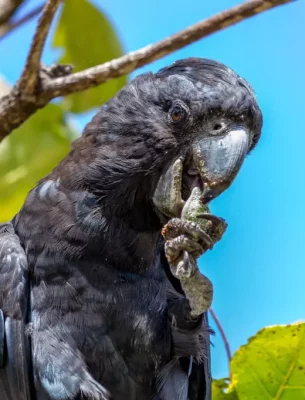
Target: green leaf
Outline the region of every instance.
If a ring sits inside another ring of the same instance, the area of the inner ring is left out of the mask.
[[[122,55],[123,51],[117,36],[111,24],[104,14],[86,0],[65,1],[62,11],[56,30],[53,42],[54,47],[61,47],[64,53],[58,63],[71,64],[75,67],[73,71],[79,71],[105,62]],[[64,104],[67,110],[74,112],[83,112],[95,107],[98,107],[115,95],[127,82],[127,76],[110,81],[91,89],[65,97]]]
[[[234,389],[230,390],[229,387],[229,383],[228,379],[219,379],[217,380],[213,380],[212,385],[212,399],[215,400],[237,400],[239,399],[235,390]]]
[[[249,339],[248,343],[240,348],[234,355],[231,362],[232,384],[240,400],[301,400],[305,398],[305,323],[291,324],[293,325],[267,327],[258,332],[255,336]]]
[[[0,222],[5,222],[12,218],[21,207],[29,190],[34,187],[39,180],[51,171],[68,152],[70,147],[71,140],[75,138],[76,134],[66,123],[64,117],[64,113],[60,105],[50,104],[35,114],[19,128],[2,141],[0,147]]]

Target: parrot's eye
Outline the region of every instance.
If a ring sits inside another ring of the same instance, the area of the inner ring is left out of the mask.
[[[179,122],[185,119],[185,118],[187,114],[185,108],[181,106],[183,105],[178,104],[174,105],[170,112],[170,116],[173,122]]]

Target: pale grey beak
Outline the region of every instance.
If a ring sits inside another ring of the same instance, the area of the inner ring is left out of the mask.
[[[216,197],[229,187],[239,171],[249,149],[249,133],[243,128],[235,128],[230,130],[221,137],[217,136],[211,136],[205,137],[193,145],[193,160],[195,165],[199,172],[204,184],[203,202],[207,202]]]

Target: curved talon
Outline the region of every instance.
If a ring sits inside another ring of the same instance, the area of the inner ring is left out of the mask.
[[[190,267],[190,257],[188,252],[184,250],[183,253],[183,261],[185,266],[187,266],[186,270],[187,269],[191,268]]]
[[[208,213],[201,213],[197,215],[198,218],[202,218],[217,224],[226,224],[226,222],[223,218],[215,216],[215,215]]]
[[[184,234],[188,235],[195,241],[201,241],[209,248],[213,248],[214,242],[208,234],[202,229],[198,223],[179,219],[177,218],[172,218],[162,230],[162,234],[165,239],[168,240],[176,238],[179,235]]]
[[[187,277],[188,277],[192,274],[192,270],[193,270],[191,262],[189,253],[185,250],[183,252],[182,260],[178,263],[176,272],[177,278],[179,275],[180,279],[182,276]]]
[[[212,248],[214,244],[214,243],[210,236],[201,229],[199,229],[201,230],[196,232],[198,235],[200,240],[204,242],[209,248]]]
[[[184,235],[181,235],[171,240],[167,240],[165,244],[165,252],[166,256],[169,261],[170,262],[174,262],[179,256],[182,251],[185,251],[190,253],[194,253],[194,255],[199,257],[202,253],[203,255],[204,250],[200,244]]]
[[[184,278],[190,278],[192,274],[193,274],[196,267],[196,261],[195,263],[193,259],[193,263],[192,263],[190,254],[185,250],[184,249],[182,256],[176,263],[170,263],[170,268],[173,275],[179,279]]]

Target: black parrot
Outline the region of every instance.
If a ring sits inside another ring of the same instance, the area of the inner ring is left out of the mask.
[[[209,359],[209,330],[206,313],[194,318],[179,281],[171,273],[165,253],[161,229],[170,219],[156,204],[154,197],[158,182],[178,157],[184,158],[182,197],[187,198],[195,184],[203,190],[202,202],[208,202],[222,192],[232,183],[248,152],[254,148],[260,136],[262,125],[262,116],[253,91],[246,81],[224,65],[207,59],[190,58],[178,61],[155,74],[147,73],[136,78],[99,110],[64,160],[30,192],[21,210],[10,223],[0,226],[0,363],[0,400],[65,400],[69,399],[120,400],[211,400],[211,383]],[[187,234],[181,222],[179,234]]]

